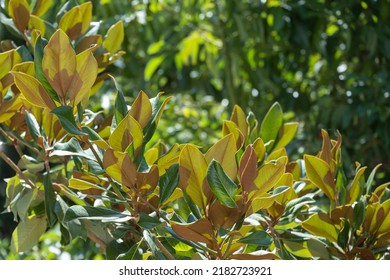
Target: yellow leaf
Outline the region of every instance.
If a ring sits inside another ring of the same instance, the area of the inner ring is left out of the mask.
[[[102,187],[98,186],[99,185],[83,180],[74,178],[70,178],[72,179],[69,179],[69,187],[73,189],[81,190],[96,189],[102,189]]]
[[[306,171],[308,179],[314,184],[321,189],[324,193],[331,201],[335,201],[335,184],[334,179],[331,174],[331,170],[328,164],[323,160],[314,156],[306,155],[304,157]]]
[[[156,148],[152,148],[145,152],[144,156],[146,161],[148,165],[152,165],[153,164],[157,161],[159,154],[159,150]]]
[[[43,36],[45,35],[46,30],[46,26],[44,20],[34,15],[31,15],[30,18],[28,25],[31,30],[35,29],[39,30],[40,34]]]
[[[108,141],[110,145],[114,150],[124,152],[128,149],[132,143],[135,151],[142,145],[143,138],[143,134],[142,129],[139,123],[133,118],[129,112],[122,120],[115,129],[110,136]]]
[[[389,199],[382,203],[383,214],[384,218],[382,222],[381,222],[377,232],[377,235],[381,235],[381,234],[390,232],[390,201]]]
[[[38,17],[43,16],[50,8],[53,4],[53,1],[51,0],[36,0],[35,2],[35,6],[33,10],[32,14]]]
[[[272,189],[280,179],[284,173],[287,162],[287,157],[281,157],[277,161],[264,164],[259,170],[256,178],[254,182],[257,188],[257,189],[250,194],[249,198],[253,195],[257,196],[265,193]]]
[[[179,157],[179,167],[180,179],[179,186],[185,191],[195,204],[199,206],[204,212],[206,208],[207,195],[203,187],[204,181],[206,177],[207,169],[208,165],[204,156],[194,145],[188,144],[182,150]]]
[[[32,104],[41,108],[48,108],[51,110],[57,107],[56,106],[48,94],[43,87],[38,81],[38,80],[31,76],[21,72],[16,72],[12,71],[10,72],[14,75],[15,83],[18,88],[24,96],[28,102]]]
[[[124,37],[124,28],[123,23],[122,21],[118,21],[118,22],[110,27],[105,38],[103,43],[103,47],[110,53],[113,54],[120,50]]]
[[[170,150],[157,161],[157,165],[159,169],[159,173],[161,177],[162,176],[170,166],[178,162],[180,153],[180,148],[178,144],[176,143],[175,143]]]
[[[8,4],[8,12],[18,30],[23,34],[24,34],[30,18],[29,6],[26,0],[10,0]]]
[[[249,132],[248,131],[249,127],[246,120],[246,116],[242,108],[237,105],[235,105],[233,109],[232,115],[230,120],[234,122],[238,127],[244,138],[245,140]]]
[[[70,43],[68,36],[61,30],[57,30],[50,39],[44,50],[44,55],[42,64],[45,75],[50,84],[57,93],[64,103],[69,92],[73,86],[73,78],[76,72],[76,65],[77,65],[75,52]]]
[[[223,136],[225,136],[229,134],[233,134],[234,137],[236,142],[236,146],[237,150],[241,148],[244,142],[244,136],[241,132],[237,124],[232,121],[225,120],[223,123],[223,127],[222,130]]]
[[[140,124],[142,128],[144,128],[150,120],[152,115],[152,106],[148,97],[145,92],[141,91],[138,95],[131,107],[130,110],[130,115],[132,115],[136,121]]]
[[[14,116],[23,104],[21,99],[19,95],[16,95],[15,97],[10,100],[5,101],[1,101],[0,112],[0,123],[3,123],[8,120],[13,116]]]
[[[72,41],[77,39],[83,35],[89,29],[92,18],[92,2],[87,2],[85,3],[74,7],[64,14],[60,21],[59,26],[60,29],[64,30],[69,37]]]
[[[253,147],[256,153],[258,161],[259,162],[263,160],[265,156],[266,150],[265,144],[261,138],[257,138],[253,144]]]
[[[204,218],[193,223],[185,225],[171,222],[171,226],[174,232],[181,237],[187,240],[204,243],[210,248],[212,247],[213,243],[212,244],[213,234],[213,229],[210,221]]]
[[[291,142],[295,135],[298,127],[298,122],[294,122],[290,123],[285,123],[283,126],[280,131],[281,135],[278,140],[274,148],[272,149],[276,150],[284,147]]]
[[[137,175],[136,166],[131,160],[127,153],[118,152],[111,149],[107,149],[103,156],[103,164],[106,171],[108,175],[109,175],[117,181],[126,186],[130,187],[134,187],[136,181]]]
[[[0,71],[0,80],[4,78],[9,72],[13,67],[15,65],[21,62],[22,60],[18,52],[15,49],[1,53],[0,54],[0,66],[1,64]]]
[[[329,217],[324,213],[316,213],[311,216],[305,221],[302,223],[302,227],[308,231],[316,236],[321,236],[326,238],[331,242],[337,242],[338,236],[338,234],[336,228],[333,224]]]
[[[362,184],[361,179],[362,176],[364,176],[364,173],[367,168],[368,167],[363,167],[359,168],[352,182],[350,187],[349,187],[346,200],[346,204],[353,204],[356,200],[360,198],[363,188],[362,189],[360,185]]]
[[[262,209],[266,209],[272,206],[276,199],[281,196],[289,190],[287,188],[281,192],[274,195],[271,195],[267,193],[263,194],[260,196],[255,197],[251,202],[249,207],[247,211],[247,215],[249,215],[258,211]]]
[[[91,89],[96,80],[97,75],[98,71],[98,66],[96,61],[91,51],[89,49],[81,53],[76,56],[76,69],[77,73],[73,77],[72,83],[72,87],[70,88],[68,93],[68,97],[72,103],[73,107],[77,106],[83,99],[88,97]]]
[[[277,150],[275,149],[273,149],[272,153],[268,155],[268,156],[265,162],[268,163],[268,162],[276,160],[282,157],[288,157],[287,152],[285,148],[281,148]]]
[[[236,162],[235,155],[237,151],[235,140],[233,135],[229,134],[218,141],[209,149],[205,155],[206,160],[208,164],[214,159],[219,162],[228,176],[233,180],[237,177],[237,166]]]

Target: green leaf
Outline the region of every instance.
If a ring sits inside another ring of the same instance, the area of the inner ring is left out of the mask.
[[[115,220],[123,218],[129,218],[131,217],[127,214],[121,213],[110,209],[87,206],[85,206],[75,205],[68,208],[65,214],[64,221],[67,222],[76,219],[102,220],[108,221],[111,220],[115,221]]]
[[[128,111],[127,104],[126,104],[123,92],[115,79],[111,76],[110,76],[112,79],[114,83],[116,90],[117,93],[115,101],[115,105],[114,110],[115,108],[115,118],[116,124],[119,124],[126,115],[127,115]]]
[[[140,260],[144,259],[142,257],[143,252],[141,247],[140,249],[141,242],[139,242],[135,244],[125,253],[120,254],[117,258],[117,260]]]
[[[44,47],[47,45],[48,41],[39,35],[37,39],[35,44],[34,57],[34,66],[36,77],[41,84],[49,95],[51,99],[60,102],[58,95],[48,81],[45,75],[43,70],[42,63],[44,51]]]
[[[261,246],[269,246],[272,242],[273,241],[271,236],[265,231],[263,230],[258,230],[260,231],[256,231],[245,237],[240,239],[237,241],[238,243],[251,244],[255,244]]]
[[[382,164],[378,164],[372,171],[369,176],[368,178],[365,186],[366,190],[366,194],[370,194],[371,192],[372,186],[375,176],[376,173],[378,169],[381,165]]]
[[[363,222],[365,218],[365,198],[363,197],[353,205],[353,211],[354,217],[352,225],[355,230],[358,230],[363,223]]]
[[[41,217],[31,216],[26,220],[20,222],[14,231],[12,235],[11,244],[11,252],[16,253],[23,252],[29,250],[39,242],[40,237],[46,230],[47,225],[46,221],[46,217]]]
[[[87,134],[83,132],[77,127],[73,113],[73,108],[69,106],[61,106],[52,110],[51,113],[55,114],[58,118],[61,123],[64,130],[71,134],[76,135],[87,135]]]
[[[96,161],[95,157],[86,153],[81,147],[79,142],[74,138],[71,138],[68,142],[64,143],[59,142],[57,143],[53,146],[54,150],[50,155],[50,157],[55,156],[79,156],[94,161]]]
[[[40,127],[34,115],[27,111],[26,112],[26,123],[31,135],[35,141],[38,137],[42,136],[41,135],[40,130]]]
[[[140,213],[139,218],[139,220],[137,224],[141,227],[145,229],[152,229],[161,224],[161,223],[158,217],[154,214],[155,215],[151,214],[149,215],[145,213]]]
[[[213,159],[208,168],[207,173],[207,180],[210,186],[211,190],[221,203],[226,206],[232,208],[236,208],[237,206],[235,199],[235,195],[237,194],[238,188],[236,184],[227,176],[222,167],[217,161],[214,160]]]
[[[50,179],[50,174],[47,173],[43,175],[43,179],[45,198],[45,208],[48,219],[48,220],[50,227],[53,227],[57,220],[57,219],[54,208],[55,208],[56,200],[56,195],[52,186],[51,177]]]
[[[164,260],[167,258],[161,252],[159,248],[156,245],[155,236],[152,235],[148,230],[144,230],[143,235],[143,237],[151,251],[153,255],[156,260]]]
[[[283,112],[281,107],[279,103],[275,102],[271,107],[264,118],[260,129],[260,136],[264,142],[265,143],[266,143],[273,140],[274,141],[276,140],[278,135],[279,131],[283,124]],[[271,150],[273,145],[271,145],[267,147],[268,152],[269,151]]]
[[[164,203],[171,196],[175,189],[178,185],[179,181],[179,166],[178,164],[174,164],[168,168],[165,174],[160,177],[159,183],[160,205]]]

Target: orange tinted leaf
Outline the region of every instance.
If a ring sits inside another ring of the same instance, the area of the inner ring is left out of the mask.
[[[108,141],[110,145],[114,150],[123,152],[127,150],[132,143],[135,151],[142,145],[143,138],[143,134],[142,129],[139,123],[133,118],[129,112],[118,125],[115,129],[110,136]]]
[[[30,17],[29,6],[26,0],[10,0],[8,4],[8,11],[10,16],[13,20],[18,30],[23,34],[26,29],[28,25],[29,19]]]
[[[242,188],[248,193],[250,193],[255,187],[254,181],[257,175],[257,156],[255,151],[252,146],[253,145],[248,145],[245,150],[240,160],[239,172],[239,176]]]
[[[322,213],[316,213],[310,217],[305,221],[302,223],[302,227],[306,229],[308,231],[316,236],[321,236],[326,238],[330,241],[333,242],[337,242],[338,234],[336,229],[329,217],[326,214]]]
[[[229,134],[218,141],[208,150],[205,156],[207,163],[210,163],[214,159],[219,162],[228,176],[233,180],[236,178],[237,172],[237,166],[235,156],[236,151],[237,153],[235,140],[233,135]]]
[[[130,110],[130,115],[132,115],[134,119],[138,121],[142,128],[144,128],[150,120],[152,115],[152,106],[148,97],[145,92],[141,91],[138,95],[131,107]]]
[[[16,50],[11,50],[1,53],[0,54],[0,66],[1,64],[0,71],[0,80],[4,78],[13,67],[16,64],[20,63],[22,60],[19,54]]]
[[[68,93],[74,85],[73,84],[73,78],[76,72],[76,54],[70,43],[68,36],[61,30],[57,30],[50,39],[44,50],[44,55],[42,65],[45,76],[50,84],[57,93],[61,99],[65,101]]]
[[[76,60],[77,64],[76,69],[77,73],[74,76],[72,82],[72,86],[68,92],[68,96],[72,103],[74,107],[81,102],[84,98],[88,98],[91,89],[96,80],[97,75],[98,71],[98,66],[96,61],[91,51],[87,50],[76,56]]]
[[[246,120],[246,116],[244,110],[243,112],[242,108],[237,105],[235,105],[233,109],[232,115],[230,120],[234,122],[238,127],[244,138],[245,140],[249,132],[248,131],[249,127]]]
[[[55,109],[56,105],[54,103],[51,99],[49,95],[38,81],[38,80],[31,76],[21,72],[10,72],[14,75],[15,83],[21,92],[27,100],[27,101],[36,106],[43,108]]]
[[[118,152],[111,149],[107,149],[103,156],[103,164],[106,171],[109,175],[117,181],[126,186],[133,187],[135,184],[137,176],[136,166],[131,160],[127,153]]]
[[[236,142],[236,146],[237,150],[241,148],[244,142],[244,137],[239,128],[233,121],[229,121],[225,120],[223,123],[223,127],[222,130],[223,136],[225,136],[229,134],[233,134],[234,137]]]
[[[74,7],[64,14],[60,21],[59,26],[60,29],[64,30],[69,37],[72,41],[82,36],[89,28],[92,18],[92,2],[87,2],[85,3]]]
[[[118,22],[110,27],[105,38],[103,43],[103,47],[108,51],[113,54],[120,50],[122,42],[124,38],[124,28],[123,23],[122,21],[118,21]]]
[[[284,173],[287,162],[287,157],[281,157],[277,161],[268,163],[263,165],[259,170],[256,178],[254,182],[257,188],[254,192],[256,192],[255,196],[263,194],[267,192],[275,186],[275,185],[280,179]],[[251,192],[253,194],[248,197],[250,197],[255,193]]]
[[[334,180],[331,175],[331,171],[329,165],[323,160],[314,156],[306,155],[304,157],[307,176],[309,180],[323,191],[326,196],[331,200],[334,201],[335,197],[335,185]]]
[[[208,247],[211,248],[213,243],[212,242],[213,231],[212,226],[207,219],[203,218],[193,223],[185,225],[171,222],[171,226],[174,232],[181,237],[188,240],[195,242],[199,242],[207,244]]]
[[[198,205],[204,212],[206,205],[206,195],[203,189],[203,183],[206,177],[207,170],[208,166],[205,158],[198,148],[192,145],[188,144],[182,150],[179,157],[179,166],[180,181],[179,185],[188,195],[196,205]]]

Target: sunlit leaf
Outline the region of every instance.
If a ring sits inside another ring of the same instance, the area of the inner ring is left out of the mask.
[[[30,17],[29,6],[26,0],[10,0],[8,4],[8,10],[9,14],[13,20],[14,23],[18,30],[23,34],[28,24]]]
[[[309,155],[305,155],[304,157],[307,176],[311,182],[312,182],[321,189],[324,193],[330,200],[334,201],[335,197],[335,185],[334,178],[332,178],[331,171],[329,165],[323,160],[314,156]]]
[[[135,164],[131,160],[127,153],[118,152],[111,149],[107,149],[103,156],[103,164],[106,171],[109,175],[117,181],[126,186],[132,187],[135,185],[137,173]]]
[[[31,76],[21,72],[16,72],[12,71],[13,77],[14,75],[16,85],[27,100],[30,103],[41,108],[55,109],[56,107],[55,103],[52,100],[49,95],[38,81],[38,80]]]
[[[111,26],[107,32],[106,36],[103,43],[103,47],[108,51],[113,54],[120,50],[122,42],[124,38],[124,28],[123,23],[122,21],[118,21],[118,22]]]
[[[290,143],[294,137],[296,133],[298,127],[298,123],[297,122],[294,122],[290,123],[286,123],[284,124],[279,132],[281,134],[274,148],[276,150],[284,147]]]
[[[241,133],[243,134],[244,138],[245,140],[247,136],[249,131],[248,132],[249,127],[247,122],[245,113],[242,109],[242,108],[237,105],[235,105],[233,109],[232,115],[230,120],[234,122],[238,127]]]
[[[44,49],[44,56],[42,62],[43,70],[48,81],[59,96],[61,100],[65,101],[69,91],[71,91],[73,86],[73,78],[76,72],[77,61],[76,58],[76,54],[70,43],[69,38],[60,28],[53,35]]]
[[[152,106],[147,95],[142,91],[141,91],[133,103],[130,109],[130,115],[140,124],[143,129],[150,120],[152,115]]]
[[[62,17],[59,23],[59,28],[63,30],[68,36],[72,41],[80,37],[89,29],[92,18],[92,2],[87,2],[80,5],[74,7],[65,13]]]
[[[237,175],[237,166],[235,157],[236,151],[236,145],[234,137],[231,133],[218,141],[209,149],[205,155],[206,160],[209,164],[213,159],[219,162],[228,176],[234,180]]]
[[[322,213],[316,213],[311,216],[305,221],[302,223],[302,227],[311,233],[316,236],[321,236],[326,238],[330,241],[333,242],[337,242],[338,234],[336,229],[329,217],[326,214]]]
[[[276,140],[278,135],[279,131],[283,124],[283,112],[281,107],[279,103],[275,102],[268,111],[263,120],[260,130],[260,136],[265,143],[266,143],[273,140],[274,141]],[[271,148],[266,149],[269,151],[270,149]]]

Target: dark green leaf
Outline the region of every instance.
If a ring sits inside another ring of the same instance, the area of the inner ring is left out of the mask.
[[[151,251],[154,257],[154,259],[159,260],[164,260],[167,258],[161,252],[156,243],[155,239],[156,237],[151,234],[148,230],[144,230],[143,235],[143,237]]]
[[[151,214],[149,215],[145,213],[140,213],[139,218],[139,220],[137,224],[141,227],[145,229],[151,229],[161,224],[161,223],[158,217],[154,214],[154,216]]]
[[[376,173],[378,169],[381,165],[382,164],[378,164],[372,171],[369,176],[368,178],[365,186],[366,190],[366,194],[370,194],[371,192],[372,186],[375,176]]]
[[[344,226],[340,233],[338,235],[337,243],[342,249],[346,249],[348,245],[349,236],[350,232],[350,225],[348,221],[349,220],[344,220]]]
[[[80,219],[101,220],[115,220],[123,218],[130,218],[129,214],[124,214],[110,209],[94,207],[90,206],[83,206],[75,205],[68,208],[65,214],[64,220],[65,222],[70,221],[76,219]]]
[[[55,114],[58,118],[61,123],[64,130],[71,134],[76,135],[85,135],[87,134],[83,132],[77,127],[73,113],[73,108],[69,106],[61,106],[52,110],[51,113]]]
[[[55,213],[56,195],[52,186],[51,177],[50,179],[50,174],[46,173],[43,175],[43,179],[45,198],[45,208],[48,219],[49,225],[51,227],[53,227],[57,220],[56,214]]]
[[[258,230],[260,231],[256,231],[245,237],[237,241],[237,242],[247,244],[255,244],[261,246],[269,246],[272,242],[272,238],[267,232],[263,230]]]
[[[224,171],[221,165],[213,159],[208,168],[207,173],[207,180],[210,186],[211,190],[221,203],[226,206],[232,208],[236,208],[237,206],[235,199],[238,189],[237,185],[229,178]]]
[[[140,260],[144,259],[142,257],[143,252],[141,247],[140,249],[140,246],[141,242],[135,244],[125,253],[120,254],[117,258],[117,260]]]
[[[113,81],[115,85],[117,92],[116,98],[115,101],[115,120],[118,125],[122,119],[127,115],[128,111],[127,105],[122,91],[120,87],[114,78],[112,78]]]
[[[353,209],[354,216],[353,223],[352,225],[355,230],[358,230],[362,224],[365,218],[365,206],[364,197],[354,204]]]
[[[160,203],[161,204],[163,204],[172,194],[177,186],[179,182],[179,165],[177,164],[173,164],[175,165],[170,166],[164,175],[161,176],[159,181]]]

